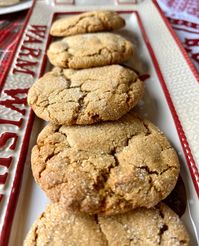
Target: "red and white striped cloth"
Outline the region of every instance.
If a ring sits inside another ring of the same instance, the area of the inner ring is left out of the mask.
[[[188,53],[198,71],[199,71],[199,0],[158,0],[158,2],[163,11],[170,22],[174,30],[175,30],[185,49]],[[18,33],[22,27],[27,11],[21,11],[21,12],[5,15],[0,16],[0,79],[8,67],[10,56],[14,49],[16,44],[19,37]]]

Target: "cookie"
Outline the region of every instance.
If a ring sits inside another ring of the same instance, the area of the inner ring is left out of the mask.
[[[121,28],[125,26],[125,20],[121,17],[115,12],[113,11],[100,10],[96,11],[88,12],[82,14],[60,19],[54,22],[51,28],[50,33],[52,36],[56,36],[61,37],[74,35],[78,34],[89,33],[104,31],[110,31],[115,30]]]
[[[156,246],[160,245],[169,246],[179,245],[188,246],[190,241],[189,236],[184,226],[177,215],[168,207],[162,203],[151,209],[141,208],[137,209],[121,215],[112,216],[108,217],[99,217],[98,222],[100,225],[102,233],[106,236],[108,243],[107,245],[114,246],[120,245],[121,246],[129,246],[127,245],[136,246]]]
[[[0,7],[10,6],[16,4],[17,4],[21,1],[19,0],[1,0],[0,3]]]
[[[150,122],[142,119],[137,115],[132,112],[130,112],[117,121],[103,123],[89,126],[61,126],[50,124],[45,127],[39,135],[37,141],[37,145],[33,147],[31,158],[33,175],[36,181],[46,193],[49,198],[53,201],[62,203],[65,208],[86,213],[93,214],[111,215],[125,212],[138,207],[145,207],[149,208],[154,206],[167,196],[173,189],[176,183],[179,173],[179,161],[176,153],[164,135]]]
[[[45,245],[54,246],[100,246],[156,246],[160,245],[171,246],[178,245],[189,246],[189,236],[184,226],[177,215],[168,207],[163,204],[159,204],[157,207],[149,209],[143,208],[137,209],[122,215],[107,217],[93,216],[77,214],[73,214],[62,208],[59,204],[55,203],[48,206],[44,213],[40,217],[33,225],[24,242],[24,246],[41,246]]]
[[[46,74],[35,83],[29,91],[28,96],[28,102],[38,117],[56,124],[64,124],[68,125],[77,124],[92,124],[101,121],[116,120],[129,111],[133,107],[134,107],[142,96],[144,88],[143,83],[132,70],[125,68],[119,65],[112,65],[103,67],[86,69],[81,70],[63,69],[56,68],[53,71]]]
[[[94,219],[94,218],[88,215],[77,215],[70,213],[65,210],[58,204],[52,204],[47,206],[46,210],[45,210],[33,225],[24,242],[24,246],[86,246],[106,246],[106,238],[102,233],[99,226]]]
[[[55,66],[63,68],[71,68],[75,69],[95,67],[108,65],[113,64],[121,63],[126,60],[132,56],[133,52],[132,44],[128,41],[119,35],[114,34],[110,33],[97,33],[93,34],[85,34],[68,37],[65,38],[60,41],[53,42],[50,46],[47,52],[48,57],[51,63]]]

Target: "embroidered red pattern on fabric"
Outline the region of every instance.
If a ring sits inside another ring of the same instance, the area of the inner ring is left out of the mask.
[[[197,17],[199,17],[199,12],[198,10],[199,4],[198,0],[169,0],[169,1],[167,0],[162,1],[168,6],[176,11],[182,12],[181,11],[187,12],[187,13]]]

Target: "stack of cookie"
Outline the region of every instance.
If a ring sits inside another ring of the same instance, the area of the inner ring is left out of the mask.
[[[121,28],[125,25],[125,21],[116,13],[111,11],[94,11],[70,18],[57,20],[51,28],[51,35],[65,37],[51,44],[48,51],[48,58],[55,67],[52,71],[47,73],[34,84],[29,91],[28,102],[38,117],[50,122],[40,133],[36,144],[33,149],[31,158],[33,175],[36,181],[46,193],[53,202],[35,223],[27,236],[24,245],[62,245],[81,246],[146,245],[188,245],[189,239],[187,232],[176,214],[161,201],[170,194],[176,183],[180,168],[177,154],[164,135],[154,125],[131,110],[143,96],[143,83],[134,71],[119,64],[129,59],[133,54],[132,44],[121,36],[111,33],[101,31],[109,31]]]

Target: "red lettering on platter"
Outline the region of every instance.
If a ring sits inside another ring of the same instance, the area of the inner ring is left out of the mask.
[[[0,166],[3,166],[9,168],[11,164],[12,160],[12,159],[11,155],[10,157],[4,158],[0,158]]]
[[[26,36],[26,40],[25,38],[24,43],[40,43],[44,42],[42,40],[45,36],[47,28],[47,26],[37,25],[31,25],[31,27],[32,28],[28,29],[28,34]],[[32,34],[36,35],[33,38]],[[36,36],[38,37],[35,37]]]
[[[2,201],[3,195],[4,194],[0,194],[0,203]]]
[[[16,121],[5,119],[0,119],[0,124],[9,124],[17,126],[17,127],[21,127],[21,126],[23,122],[23,118],[21,118],[17,121]]]
[[[7,171],[5,174],[0,174],[0,184],[5,184],[7,179],[8,173]]]
[[[0,140],[0,148],[1,148],[6,145],[7,141],[10,139],[14,139],[12,142],[12,143],[9,147],[10,150],[14,150],[16,147],[16,145],[18,137],[16,133],[6,132],[2,134],[1,133]]]
[[[40,37],[40,38],[44,38],[46,33],[47,27],[48,26],[42,25],[31,25],[31,27],[30,32]]]
[[[0,158],[0,166],[3,166],[9,168],[11,164],[12,160],[12,157],[9,157],[5,158]],[[0,185],[5,184],[8,176],[8,172],[7,172],[3,174],[0,174]],[[3,197],[0,197],[0,202],[2,198]]]
[[[41,54],[41,49],[36,49],[27,47],[23,45],[22,44],[21,51],[23,51],[19,53],[19,56],[30,56],[36,58],[38,58]]]
[[[30,34],[26,34],[26,40],[25,38],[24,43],[42,43],[42,40],[36,37],[34,37]]]
[[[38,59],[41,54],[41,49],[37,48],[28,47],[27,45],[35,43],[35,44],[39,44],[43,43],[47,29],[47,26],[43,25],[30,25],[32,26],[28,29],[26,34],[25,35],[24,43],[26,44],[25,46],[23,43],[22,45],[20,53],[19,51],[19,56],[16,60],[16,63],[14,68],[12,72],[15,74],[19,74],[19,73],[23,74],[27,74],[33,77],[35,77],[35,72],[34,70],[38,63],[37,61],[28,60],[23,58],[23,59],[20,57],[26,57],[31,56],[31,57],[36,59],[37,57]]]
[[[19,58],[17,58],[16,62],[16,66],[13,70],[14,75],[15,74],[18,73],[27,74],[31,75],[33,77],[35,76],[35,72],[34,71],[30,69],[31,68],[35,66],[39,63],[38,62],[34,62],[32,61],[26,60]],[[30,68],[28,68],[29,66]]]
[[[16,104],[19,105],[24,104],[22,105],[27,105],[27,95],[25,97],[21,98],[17,97],[18,94],[27,94],[28,91],[28,88],[22,89],[18,89],[20,88],[16,89],[4,90],[4,94],[5,93],[13,98],[14,100],[7,99],[3,101],[0,101],[0,105],[2,105],[13,110],[18,112],[19,113],[23,115],[25,115],[25,109],[21,109],[15,106]]]
[[[12,159],[11,155],[10,157],[4,158],[0,158],[0,167],[3,166],[7,168],[9,168],[11,164],[12,160]],[[0,185],[5,185],[7,180],[8,174],[7,170],[4,174],[0,174]],[[0,202],[2,201],[3,195],[4,194],[0,194]]]

